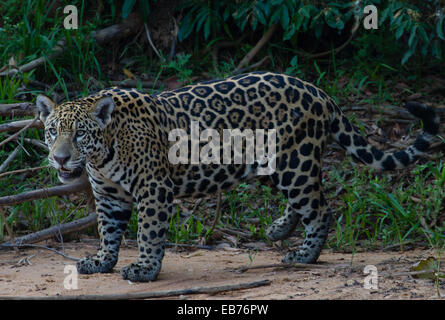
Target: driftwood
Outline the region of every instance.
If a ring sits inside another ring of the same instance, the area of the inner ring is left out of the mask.
[[[139,15],[135,14],[131,14],[119,24],[113,25],[98,31],[93,31],[91,35],[99,45],[103,45],[109,42],[125,38],[137,31],[141,25],[142,21]],[[47,57],[41,57],[17,68],[4,72],[0,73],[0,76],[12,76],[18,73],[23,73],[32,70],[45,63],[48,59],[52,59],[60,55],[66,47],[66,40],[60,40]]]
[[[0,296],[0,300],[118,300],[141,299],[148,299],[168,297],[195,294],[213,294],[230,291],[249,289],[263,286],[270,285],[271,281],[267,279],[264,280],[228,285],[208,287],[197,287],[184,289],[163,291],[141,292],[132,292],[120,294],[89,295],[56,296],[11,296]]]
[[[30,138],[23,138],[23,141],[31,144],[43,149],[48,152],[49,150],[48,146],[43,142],[39,140]],[[14,139],[17,140],[21,139],[18,137]]]
[[[13,205],[21,203],[32,200],[50,197],[55,196],[60,196],[67,195],[83,191],[87,191],[89,186],[88,182],[85,180],[81,180],[81,181],[71,184],[39,189],[15,195],[0,197],[0,206]]]
[[[36,114],[37,112],[37,108],[34,104],[26,102],[21,103],[5,104],[0,104],[0,116],[31,116]]]
[[[18,131],[24,128],[24,127],[31,128],[44,128],[43,124],[40,120],[34,121],[34,119],[26,119],[28,120],[23,120],[13,121],[8,123],[0,124],[0,132],[13,132]]]
[[[10,171],[3,173],[0,174],[0,179],[7,176],[19,174],[27,172],[35,171],[39,170],[50,167],[48,166],[41,166],[39,167],[35,167],[22,169]]]
[[[286,264],[271,264],[251,266],[245,266],[237,268],[230,268],[229,270],[233,272],[239,273],[243,273],[249,270],[274,268],[277,269],[298,269],[303,270],[324,269],[324,270],[331,269],[335,269],[352,267],[348,264],[327,265],[315,264],[293,263],[288,263]]]
[[[55,236],[64,235],[83,230],[89,227],[94,226],[97,222],[97,217],[96,213],[90,213],[89,215],[83,218],[67,223],[53,226],[43,230],[27,235],[20,237],[15,237],[13,241],[8,241],[0,244],[0,248],[21,247],[26,245],[24,244],[30,244],[39,242],[45,240],[50,239]]]
[[[34,244],[21,244],[15,245],[17,244],[11,244],[3,243],[1,244],[0,245],[0,250],[3,248],[14,248],[14,250],[18,250],[20,248],[27,247],[38,248],[48,250],[55,253],[60,255],[68,259],[75,261],[79,261],[81,259],[67,255],[64,253],[52,248],[46,246]]]
[[[12,153],[10,153],[6,160],[0,165],[0,172],[4,171],[8,166],[15,158],[20,150],[20,147],[16,147]]]
[[[19,131],[14,134],[10,136],[6,139],[0,142],[0,146],[4,145],[5,144],[10,141],[14,140],[17,137],[23,132],[32,126],[37,122],[38,118],[38,116],[36,116],[33,120],[29,122],[22,128]]]

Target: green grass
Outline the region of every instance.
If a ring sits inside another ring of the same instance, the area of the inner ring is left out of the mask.
[[[394,244],[399,244],[402,249],[405,242],[412,241],[422,242],[431,247],[442,247],[445,242],[445,228],[444,215],[445,191],[444,187],[445,175],[445,167],[443,161],[436,164],[428,164],[415,167],[407,178],[395,183],[390,179],[398,179],[391,175],[377,174],[370,169],[352,167],[348,170],[343,168],[348,164],[343,165],[342,169],[330,172],[328,185],[334,186],[343,185],[345,190],[340,193],[340,205],[337,209],[337,219],[335,229],[335,236],[329,239],[329,246],[338,249],[356,250],[358,243],[362,246],[382,248]],[[346,172],[349,177],[345,178]]]

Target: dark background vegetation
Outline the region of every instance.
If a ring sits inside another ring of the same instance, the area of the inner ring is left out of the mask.
[[[41,57],[47,57],[46,62],[30,71],[0,76],[0,103],[33,102],[37,94],[43,92],[59,101],[87,95],[103,88],[132,81],[134,86],[145,92],[157,92],[208,79],[221,78],[242,72],[261,70],[284,72],[313,82],[333,97],[360,129],[379,147],[404,148],[418,132],[420,125],[411,119],[406,119],[396,111],[408,100],[416,100],[439,107],[444,107],[445,8],[443,0],[407,1],[374,0],[366,1],[247,0],[207,1],[194,0],[106,1],[6,1],[0,3],[0,73],[7,73]],[[332,249],[354,251],[358,247],[370,249],[412,245],[443,249],[445,222],[445,165],[443,159],[443,138],[439,138],[428,158],[402,172],[378,173],[357,164],[334,146],[326,156],[324,179],[330,202],[337,213],[327,245]],[[222,216],[214,233],[207,232],[215,211],[215,199],[181,202],[171,222],[169,237],[172,242],[195,243],[200,239],[208,242],[227,241],[234,245],[265,239],[266,226],[284,210],[285,200],[267,187],[241,184],[237,189],[223,195]],[[84,199],[74,196],[36,200],[7,208],[7,221],[16,235],[37,231],[46,227],[85,216],[88,210]],[[0,147],[0,165],[18,145],[18,155],[5,171],[48,164],[45,150],[26,143],[25,138],[43,140],[42,129],[33,128],[27,131],[18,142],[12,141]],[[24,174],[1,177],[0,182],[0,197],[58,184],[55,172],[49,168]],[[135,32],[127,37],[101,45],[90,35],[94,32],[120,22],[124,19],[140,21]],[[76,5],[79,15],[79,30],[63,29],[64,5]],[[372,3],[378,8],[378,30],[365,30],[363,8]],[[137,218],[133,216],[127,234],[128,239],[135,236]],[[0,240],[7,237],[4,219],[0,218]],[[54,50],[63,39],[63,52],[53,57]],[[2,116],[0,124],[21,118]],[[6,139],[8,132],[0,132],[0,141]],[[282,246],[292,245],[284,240]]]

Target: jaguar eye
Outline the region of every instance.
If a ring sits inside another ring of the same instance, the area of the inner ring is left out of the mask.
[[[57,130],[54,128],[50,128],[49,131],[52,136],[56,136],[57,134]]]
[[[86,131],[84,130],[77,130],[76,135],[77,137],[81,137],[85,135],[86,133]]]

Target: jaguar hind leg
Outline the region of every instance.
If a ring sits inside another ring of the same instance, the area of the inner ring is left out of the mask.
[[[266,234],[270,240],[274,241],[288,238],[300,220],[305,228],[305,240],[298,250],[290,252],[283,257],[282,262],[287,263],[295,262],[298,263],[314,263],[318,258],[325,242],[329,228],[331,217],[331,211],[321,191],[321,180],[319,174],[319,168],[321,167],[318,163],[312,167],[313,171],[303,170],[297,174],[293,172],[280,172],[275,175],[276,186],[288,197],[288,204],[284,215],[272,223],[269,227]],[[309,175],[302,174],[307,171]],[[289,178],[290,175],[293,179]]]
[[[290,204],[287,204],[287,206],[283,216],[277,219],[268,227],[266,231],[266,235],[270,241],[275,241],[287,239],[290,235],[295,229],[299,221],[299,214],[294,210]]]
[[[313,209],[300,219],[305,229],[306,236],[303,243],[299,249],[290,252],[283,256],[282,261],[284,263],[315,263],[319,256],[326,240],[328,234],[331,218],[331,210],[327,205],[323,205],[318,209]]]

